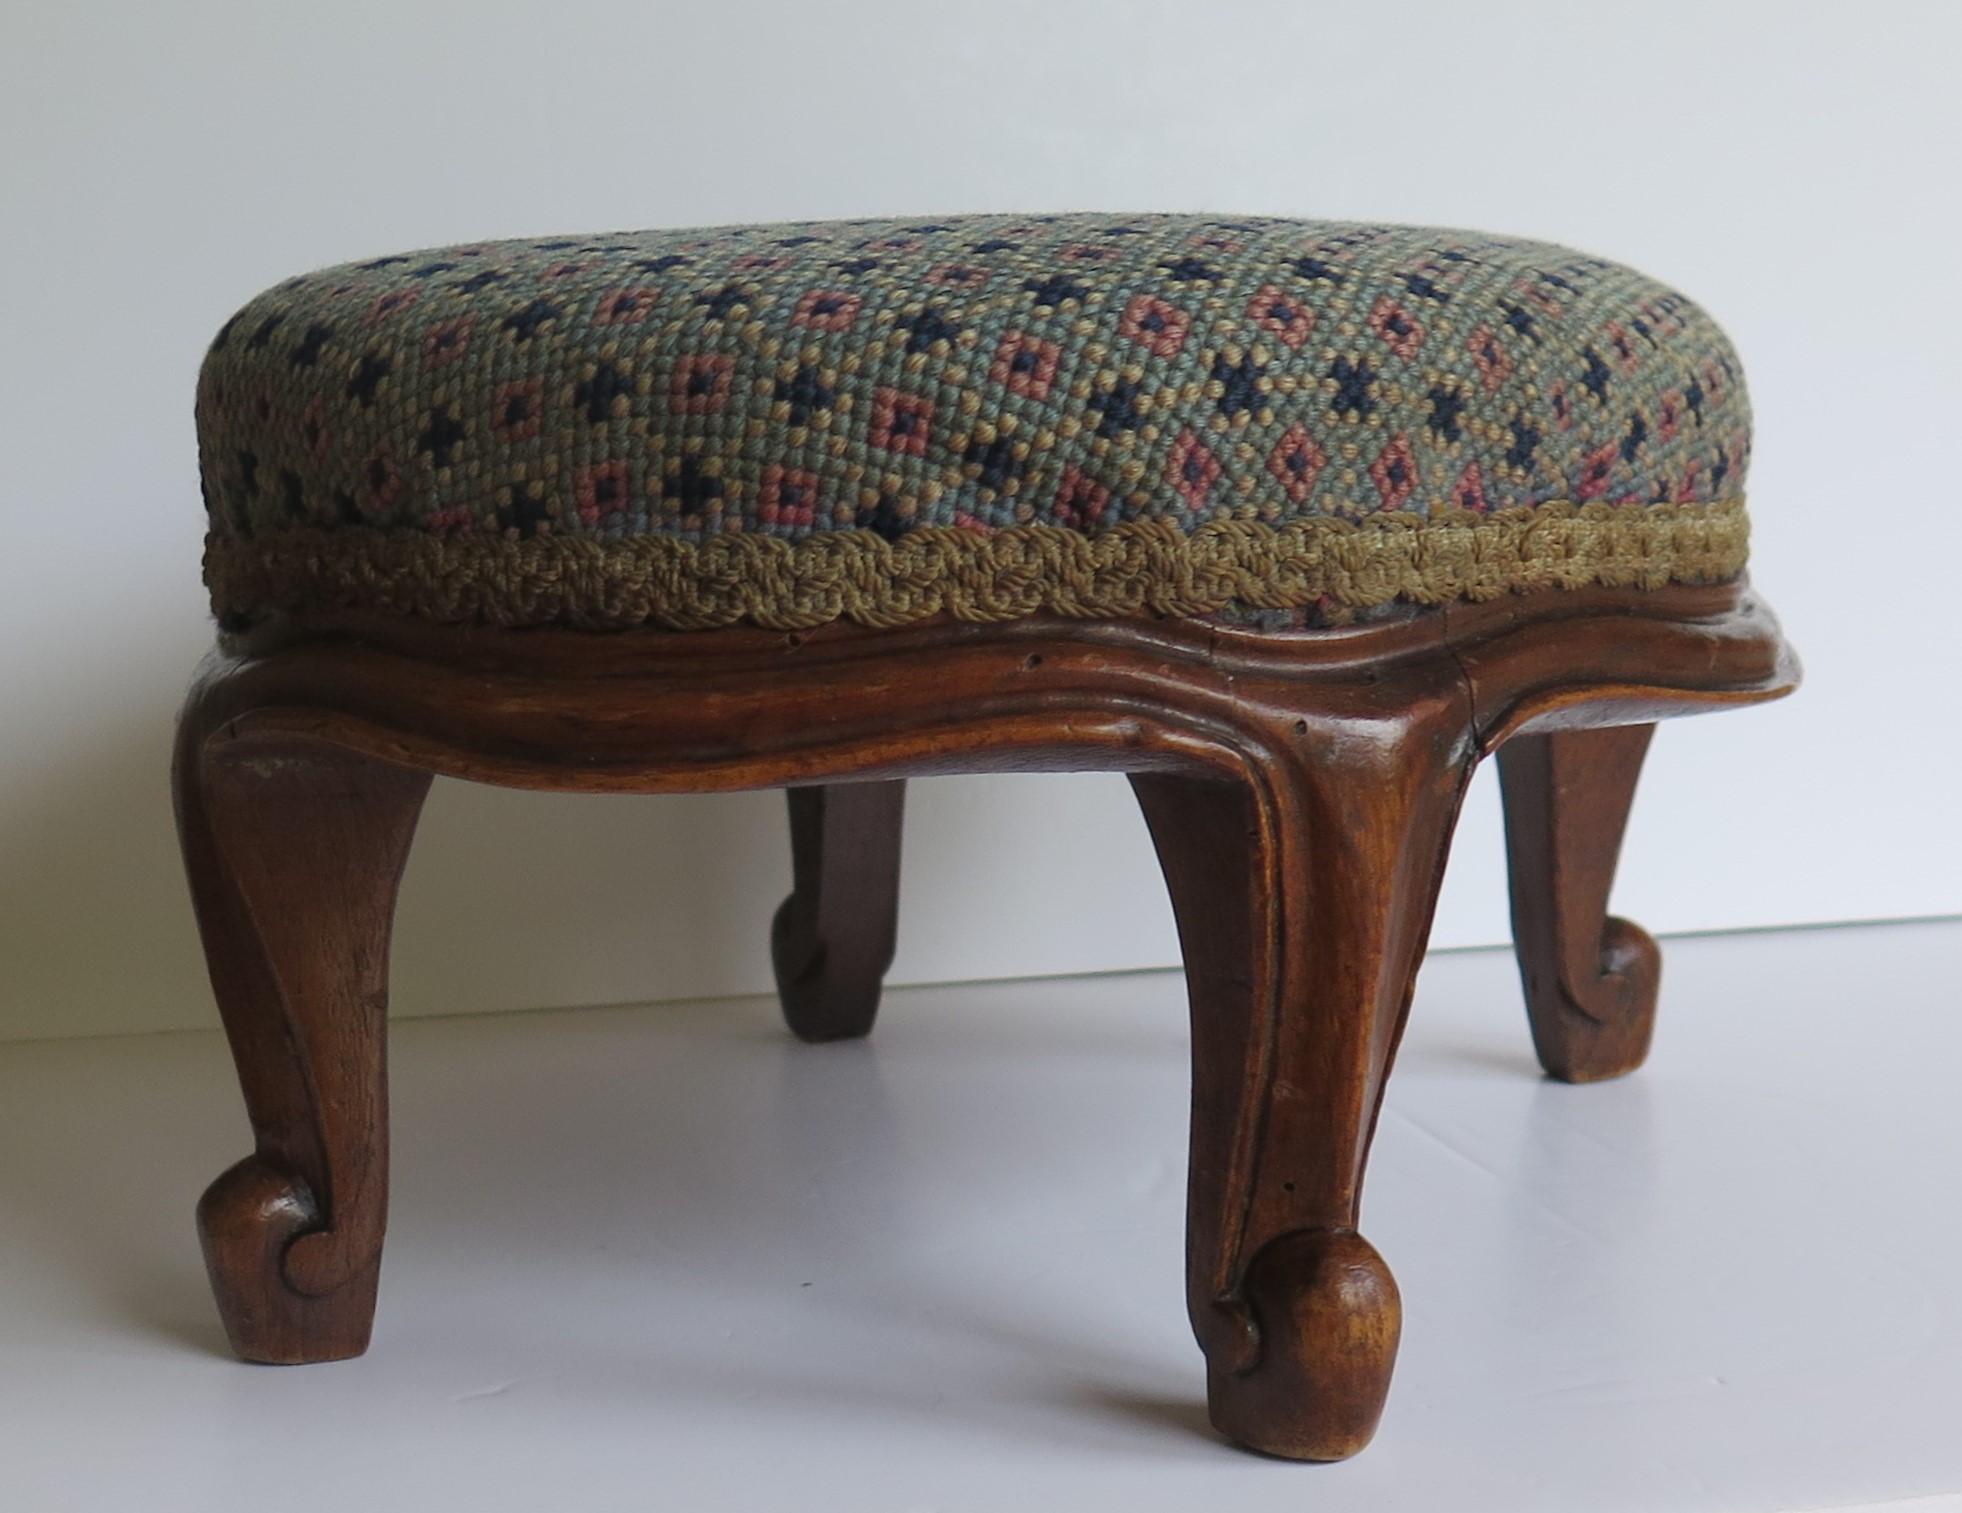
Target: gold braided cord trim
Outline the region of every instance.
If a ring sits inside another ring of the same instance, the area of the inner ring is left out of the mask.
[[[208,537],[205,577],[220,618],[253,618],[272,612],[355,608],[514,627],[556,623],[592,629],[653,625],[686,630],[750,623],[776,629],[805,628],[840,619],[886,628],[946,614],[963,621],[998,622],[1041,612],[1084,618],[1205,615],[1233,605],[1275,610],[1320,604],[1339,613],[1404,601],[1423,604],[1592,585],[1648,588],[1730,579],[1746,564],[1748,525],[1741,499],[1710,504],[1624,505],[1552,503],[1491,513],[1381,514],[1357,522],[1315,517],[1275,526],[1242,520],[1207,523],[1189,534],[1163,520],[1129,522],[1093,535],[1044,524],[982,533],[958,527],[923,527],[891,541],[864,529],[822,532],[794,541],[749,534],[725,534],[697,543],[671,538],[433,536],[359,528],[297,531],[253,539]]]

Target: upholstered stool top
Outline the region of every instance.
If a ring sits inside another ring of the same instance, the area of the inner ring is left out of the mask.
[[[371,259],[288,280],[226,322],[200,375],[198,425],[209,524],[206,575],[220,617],[349,607],[508,625],[806,626],[838,618],[885,626],[940,615],[991,621],[1047,610],[1082,617],[1293,609],[1324,622],[1399,600],[1420,604],[1597,583],[1646,586],[1734,577],[1744,567],[1749,408],[1732,348],[1688,299],[1629,269],[1543,243],[1432,229],[1202,216],[1047,215],[761,225],[495,242]]]

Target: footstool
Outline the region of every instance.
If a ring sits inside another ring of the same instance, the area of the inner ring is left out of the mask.
[[[196,410],[209,529],[204,571],[221,633],[186,702],[175,759],[176,813],[205,948],[257,1144],[204,1194],[198,1226],[231,1345],[247,1360],[296,1363],[353,1356],[369,1344],[386,1207],[385,1002],[391,907],[431,775],[582,793],[789,789],[795,882],[770,941],[789,1025],[813,1041],[867,1033],[893,947],[904,778],[962,771],[1117,770],[1133,782],[1175,906],[1193,1013],[1187,1301],[1219,1430],[1256,1450],[1315,1460],[1354,1454],[1374,1433],[1400,1337],[1397,1284],[1356,1224],[1365,1161],[1462,795],[1480,757],[1500,753],[1516,939],[1534,1040],[1549,1073],[1576,1082],[1626,1073],[1647,1050],[1659,976],[1655,942],[1605,909],[1622,829],[1655,720],[1783,695],[1799,676],[1772,615],[1745,584],[1748,403],[1734,351],[1698,306],[1627,268],[1547,244],[1429,228],[1180,215],[1033,215],[742,226],[501,241],[382,257],[289,279],[228,320],[203,363]]]

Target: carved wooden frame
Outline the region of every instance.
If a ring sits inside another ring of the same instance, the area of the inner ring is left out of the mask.
[[[1375,1430],[1396,1349],[1401,1305],[1388,1267],[1356,1230],[1364,1162],[1425,942],[1456,811],[1476,761],[1501,747],[1518,946],[1536,1042],[1550,1072],[1576,1081],[1626,1071],[1645,1051],[1657,980],[1654,942],[1604,911],[1619,838],[1651,723],[1667,715],[1776,697],[1796,686],[1797,666],[1768,610],[1743,585],[1548,592],[1341,629],[1272,633],[1197,621],[1021,620],[1000,624],[687,633],[472,629],[374,617],[280,622],[224,639],[198,673],[181,722],[174,774],[183,847],[213,980],[257,1137],[256,1152],[216,1179],[198,1209],[207,1262],[233,1348],[252,1361],[301,1362],[358,1355],[369,1342],[386,1207],[385,1002],[390,915],[420,805],[432,774],[555,790],[660,792],[790,787],[797,886],[772,928],[773,955],[792,1028],[815,1040],[867,1031],[892,947],[903,778],[991,770],[1120,770],[1130,774],[1163,864],[1177,916],[1193,1011],[1193,1086],[1188,1219],[1188,1312],[1208,1362],[1210,1412],[1224,1434],[1272,1454],[1325,1460],[1355,1453]]]

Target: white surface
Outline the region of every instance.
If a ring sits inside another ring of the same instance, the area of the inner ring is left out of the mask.
[[[1962,810],[1937,776],[1959,733],[1949,679],[1962,514],[1951,502],[1962,391],[1958,91],[1962,7],[1912,0],[1824,8],[1768,0],[1347,4],[1296,0],[967,0],[716,0],[347,0],[307,7],[247,0],[71,0],[0,6],[0,710],[0,1037],[211,1024],[162,789],[171,711],[209,636],[196,572],[201,528],[190,412],[194,371],[210,334],[243,298],[298,269],[385,250],[494,235],[769,218],[1021,208],[1201,209],[1457,223],[1557,239],[1638,264],[1690,291],[1733,330],[1758,406],[1756,572],[1810,664],[1811,686],[1788,707],[1688,725],[1658,741],[1623,880],[1626,905],[1659,930],[1962,911]],[[780,809],[766,798],[604,804],[456,789],[432,800],[405,908],[398,1007],[405,1013],[759,991],[768,983],[760,935],[785,877]],[[1087,778],[953,783],[919,789],[897,980],[922,981],[1173,963],[1174,935],[1145,839],[1122,782]],[[1492,788],[1481,782],[1437,925],[1445,945],[1505,937]]]
[[[1348,1509],[1529,1513],[1840,1508],[1962,1493],[1962,1306],[1955,1287],[1962,1107],[1954,1097],[1962,923],[1672,941],[1652,1063],[1627,1081],[1576,1090],[1536,1079],[1507,955],[1445,955],[1428,966],[1375,1153],[1364,1227],[1400,1276],[1405,1342],[1382,1433],[1363,1457],[1339,1467],[1292,1467],[1228,1449],[1204,1427],[1202,1364],[1183,1317],[1181,1239],[1186,1087],[1182,984],[1170,973],[897,992],[871,1042],[813,1049],[789,1040],[764,1002],[425,1021],[397,1029],[395,1207],[374,1349],[362,1361],[281,1371],[226,1360],[188,1223],[196,1191],[246,1146],[221,1044],[209,1033],[0,1047],[0,1506],[25,1513],[613,1509],[983,1510]]]

